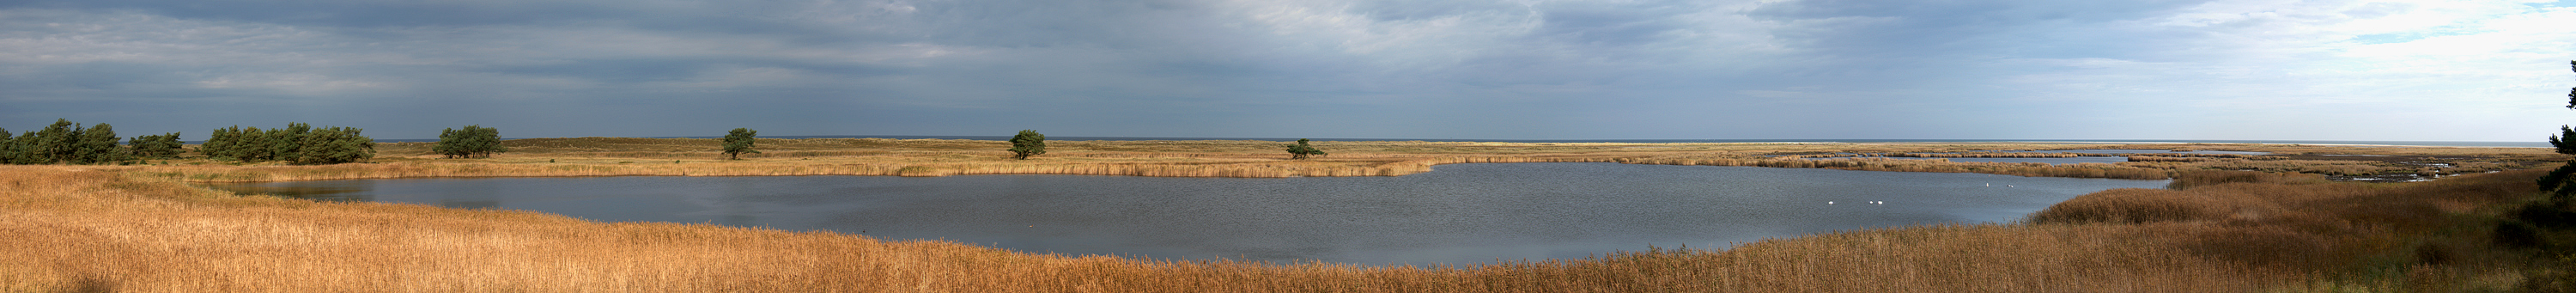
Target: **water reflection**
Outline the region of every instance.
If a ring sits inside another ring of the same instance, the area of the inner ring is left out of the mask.
[[[1918,173],[1740,167],[1633,165],[1604,163],[1445,164],[1433,172],[1397,177],[1253,178],[1175,178],[1060,175],[986,175],[919,178],[847,176],[755,177],[615,177],[359,180],[230,185],[227,189],[322,185],[347,187],[376,201],[529,209],[600,221],[651,221],[722,224],[796,230],[829,230],[887,239],[944,239],[1031,252],[1199,259],[1215,257],[1279,261],[1309,260],[1369,264],[1481,263],[1495,260],[1573,258],[1655,246],[1725,247],[1731,243],[1838,230],[1918,224],[2008,221],[2076,195],[2112,188],[2161,186],[2164,181],[2022,177],[1963,173]]]
[[[2129,161],[2126,156],[2088,156],[2053,158],[1946,158],[1924,157],[1886,157],[1868,154],[1839,153],[1839,155],[1861,155],[1856,158],[1877,158],[1911,160],[1922,160],[1945,159],[1952,162],[1991,162],[2014,163],[2042,163],[2057,165],[2091,163],[2114,164]],[[2198,150],[2178,151],[2155,149],[2084,149],[2082,150],[2040,150],[2030,151],[2016,150],[1994,151],[1971,151],[1975,153],[1997,152],[2002,153],[2059,153],[2124,155],[2129,154],[2233,155],[2268,155],[2268,152]],[[1824,160],[1851,159],[1857,157],[1809,157],[1805,160]],[[1931,153],[1935,154],[1950,154],[1948,153]]]
[[[245,195],[263,195],[314,200],[342,202],[358,202],[375,201],[373,192],[376,181],[364,180],[339,180],[337,181],[322,181],[287,183],[200,183],[199,186],[229,191]]]
[[[2130,161],[2125,157],[2095,156],[2052,158],[1942,158],[1920,157],[1876,157],[1827,157],[1803,158],[1807,160],[1845,160],[1859,158],[1914,160],[1928,160],[1943,159],[1952,162],[1990,162],[2013,163],[2044,163],[2054,165],[2089,163],[2113,164]]]

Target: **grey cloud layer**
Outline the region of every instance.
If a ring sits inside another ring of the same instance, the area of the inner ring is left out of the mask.
[[[2361,103],[2331,110],[2383,110],[2367,104],[2395,98],[2277,100],[2251,94],[2331,96],[2352,92],[2322,88],[2347,82],[2294,76],[2327,72],[2353,78],[2444,79],[2339,67],[2348,52],[2292,46],[2341,43],[2352,36],[2410,32],[2346,29],[2340,24],[2424,14],[2432,9],[2380,3],[1939,1],[819,1],[32,1],[0,5],[0,105],[0,126],[36,126],[60,117],[158,132],[297,121],[363,127],[393,138],[434,136],[435,128],[477,123],[509,129],[512,136],[671,136],[748,126],[780,134],[992,134],[1032,128],[1073,136],[1496,138],[2183,138],[2402,139],[2290,133],[2303,125],[2212,131],[2166,123],[2182,119],[2235,119],[2259,109],[2314,120],[2359,119],[2301,107]],[[2469,85],[2489,89],[2536,86],[2538,76],[2516,71],[2517,83]],[[2277,7],[2342,7],[2332,12],[2282,12]],[[2453,90],[2461,86],[2432,86],[2405,93]],[[2183,86],[2237,92],[2192,93]]]

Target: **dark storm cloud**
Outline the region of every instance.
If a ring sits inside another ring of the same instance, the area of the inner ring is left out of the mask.
[[[2513,31],[2498,14],[2554,20],[2565,8],[2348,2],[2012,1],[821,1],[103,1],[0,2],[0,126],[36,125],[63,117],[147,131],[191,131],[231,124],[267,125],[295,121],[365,127],[385,138],[427,137],[441,127],[476,124],[508,128],[511,136],[699,136],[740,126],[784,134],[989,134],[1036,128],[1071,136],[1550,138],[2311,138],[2277,136],[2310,123],[2251,130],[2157,123],[2179,120],[2236,119],[2261,108],[2291,119],[2330,120],[2341,105],[2460,88],[2520,88],[2537,77],[2447,73],[2449,68],[2364,68],[2350,64],[2438,64],[2408,45],[2435,45],[2482,31]],[[2440,75],[2515,82],[2395,91],[2353,89],[2349,84],[2453,83]],[[2466,114],[2470,106],[2454,103],[2421,107]]]

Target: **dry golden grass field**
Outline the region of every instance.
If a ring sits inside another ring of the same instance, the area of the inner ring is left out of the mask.
[[[1029,161],[1005,160],[1000,141],[830,139],[761,141],[766,153],[738,161],[714,160],[712,140],[583,138],[511,140],[514,151],[487,159],[431,159],[420,144],[389,144],[375,163],[320,166],[236,165],[193,158],[143,166],[0,166],[0,249],[0,292],[2352,292],[2472,292],[2526,289],[2570,276],[2563,267],[2576,256],[2539,257],[2489,241],[2503,208],[2536,200],[2538,170],[2484,171],[2536,167],[2555,156],[2538,149],[2222,145],[1906,144],[1519,144],[1407,142],[1318,142],[1335,155],[1317,160],[1289,161],[1277,142],[1054,142],[1050,154]],[[1834,232],[1715,248],[1647,248],[1600,257],[1465,266],[1395,267],[1218,261],[1151,261],[1113,257],[1034,254],[939,241],[884,241],[857,235],[671,223],[602,223],[524,211],[451,209],[407,204],[322,202],[235,194],[192,187],[186,181],[246,181],[445,176],[758,175],[940,175],[1017,173],[1176,176],[1385,176],[1423,172],[1441,163],[1546,161],[1805,167],[2121,178],[2176,178],[2172,189],[2119,189],[2081,196],[2040,212],[2024,223],[1920,226]],[[2269,151],[2283,156],[2064,166],[1864,160],[1814,161],[1770,156],[1845,153],[1929,153],[1984,149],[2071,149],[2076,148],[2168,148]],[[2247,171],[2456,173],[2438,181],[2405,183],[2334,182],[2316,175]],[[2313,160],[2321,154],[2415,156],[2409,160]],[[2439,159],[2455,168],[2433,168],[2404,163]]]

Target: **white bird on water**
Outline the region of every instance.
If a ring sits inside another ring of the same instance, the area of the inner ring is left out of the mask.
[[[1826,202],[1830,205],[1835,204],[1833,203],[1835,202],[1831,201]]]
[[[1871,201],[1872,204],[1882,204],[1885,202],[1881,201]]]

